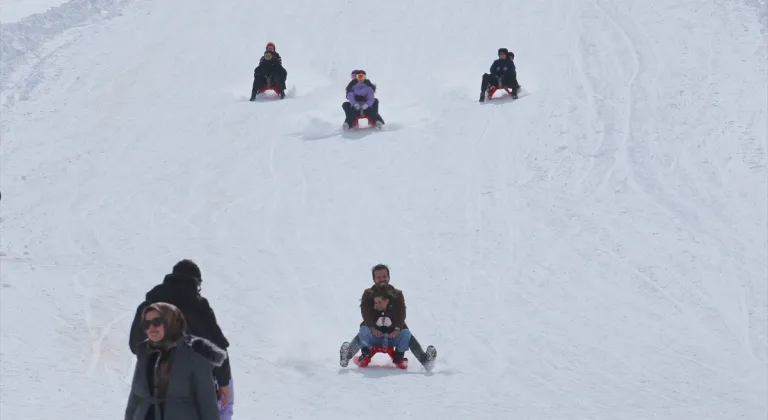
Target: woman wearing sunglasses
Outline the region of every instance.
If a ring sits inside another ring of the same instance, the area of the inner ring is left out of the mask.
[[[125,416],[125,420],[218,420],[220,416],[214,380],[211,372],[214,366],[221,366],[227,357],[226,353],[208,340],[188,334],[186,330],[186,321],[180,310],[173,305],[161,302],[149,305],[142,313],[142,324],[146,332],[147,339],[138,345],[136,364]]]
[[[375,96],[375,85],[368,80],[365,70],[354,70],[351,74],[353,80],[347,85],[346,92],[347,102],[342,103],[342,108],[345,112],[346,117],[342,128],[345,130],[355,127],[358,119],[363,117],[367,117],[374,123],[377,128],[381,128],[385,124],[378,111],[378,100]]]

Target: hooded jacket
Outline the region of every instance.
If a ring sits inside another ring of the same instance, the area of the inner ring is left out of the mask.
[[[350,87],[352,88],[348,90],[346,97],[349,102],[354,105],[355,103],[362,104],[366,103],[368,107],[372,107],[375,100],[375,92],[373,88],[369,85],[365,83],[357,82]]]
[[[129,346],[132,353],[136,354],[138,344],[146,340],[146,334],[142,326],[141,314],[144,309],[152,303],[165,302],[175,305],[184,314],[190,334],[209,340],[225,352],[230,345],[219,325],[215,315],[207,299],[198,294],[196,283],[196,279],[180,274],[171,273],[165,276],[162,283],[152,288],[146,295],[145,301],[137,307],[136,314],[130,331]],[[230,359],[227,357],[223,364],[213,369],[218,385],[228,385],[231,379]]]
[[[125,411],[125,420],[207,420],[220,418],[215,386],[210,376],[211,368],[221,367],[228,357],[226,352],[207,340],[186,333],[168,348],[157,349],[147,340],[137,344],[136,349],[137,360],[130,392]]]

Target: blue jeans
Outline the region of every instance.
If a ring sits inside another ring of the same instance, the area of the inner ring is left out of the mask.
[[[396,339],[381,337],[375,337],[369,327],[365,326],[361,326],[359,333],[360,341],[363,347],[371,348],[374,347],[387,347],[394,346],[396,351],[404,353],[409,349],[409,344],[411,337],[411,332],[407,329],[401,330],[399,335]]]

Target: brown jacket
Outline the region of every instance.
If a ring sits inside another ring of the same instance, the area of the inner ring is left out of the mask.
[[[388,284],[387,290],[390,297],[390,301],[387,309],[384,314],[392,320],[392,327],[403,329],[408,328],[406,322],[406,305],[403,293],[399,290]],[[370,288],[364,290],[361,299],[360,307],[363,320],[360,325],[381,329],[375,326],[377,319],[382,315],[382,311],[377,311],[374,307],[374,288],[378,287],[374,285]],[[388,332],[386,329],[381,332]]]

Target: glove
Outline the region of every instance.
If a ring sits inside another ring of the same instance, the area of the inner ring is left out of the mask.
[[[361,105],[358,103],[356,103],[352,106],[358,110],[362,109],[361,108]]]
[[[369,107],[368,104],[363,104],[362,107],[363,110],[369,109],[367,108]]]

